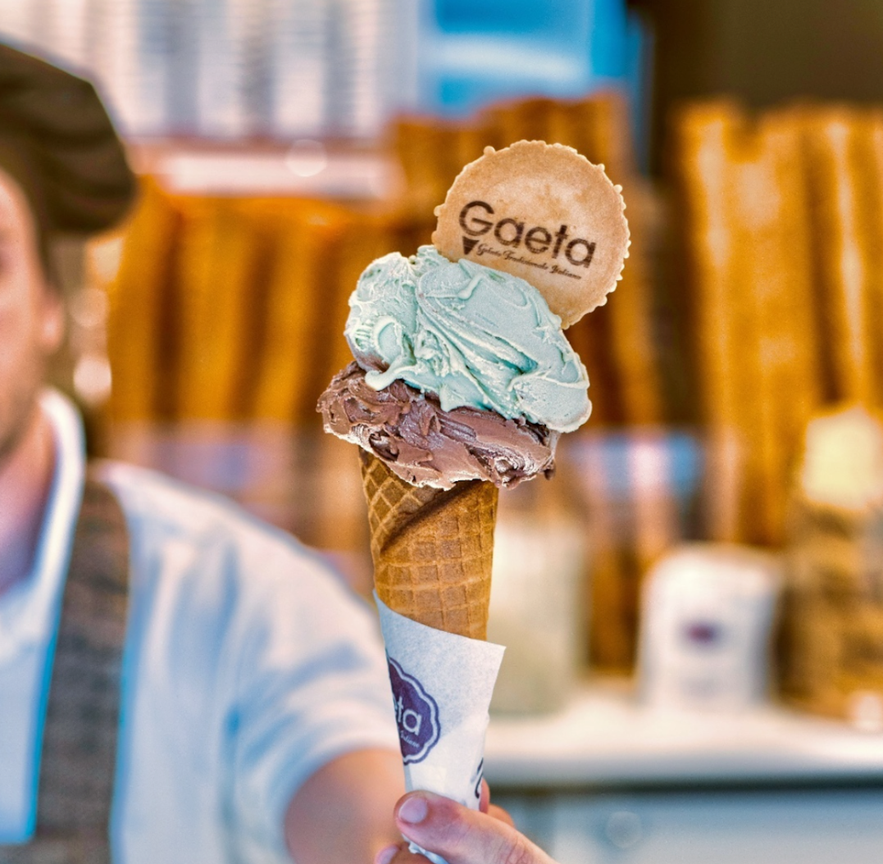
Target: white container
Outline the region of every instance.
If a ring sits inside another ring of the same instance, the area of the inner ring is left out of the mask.
[[[699,708],[719,710],[740,710],[762,702],[768,690],[770,659],[770,635],[781,578],[781,560],[773,554],[738,545],[700,543],[678,546],[655,565],[646,578],[643,592],[639,658],[640,689],[645,702],[659,708]]]

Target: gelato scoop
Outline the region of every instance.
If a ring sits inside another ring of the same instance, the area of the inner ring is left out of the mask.
[[[541,293],[523,279],[469,260],[449,261],[430,246],[422,246],[411,259],[394,252],[375,261],[362,275],[350,300],[351,312],[344,332],[356,359],[366,371],[366,384],[380,391],[398,378],[421,392],[436,394],[442,411],[465,407],[491,411],[510,419],[519,418],[562,432],[573,431],[587,420],[592,408],[586,392],[589,384],[586,369],[562,332],[560,318],[551,311]]]
[[[409,483],[447,489],[462,480],[486,480],[500,487],[512,487],[541,473],[551,475],[554,464],[554,449],[560,434],[543,426],[518,419],[507,419],[493,412],[463,406],[444,412],[437,398],[430,394],[423,396],[400,379],[377,391],[367,383],[368,374],[354,361],[335,377],[318,403],[328,430],[380,457],[394,473]]]

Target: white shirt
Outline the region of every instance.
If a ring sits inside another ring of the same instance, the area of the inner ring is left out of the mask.
[[[130,536],[130,606],[123,667],[123,697],[112,831],[115,864],[184,864],[286,861],[282,831],[284,809],[303,781],[329,760],[345,752],[366,747],[398,748],[385,661],[372,618],[318,558],[284,533],[260,524],[229,503],[190,490],[151,471],[105,462],[100,474],[115,490],[125,512]],[[0,598],[0,843],[23,842],[33,833],[39,751],[52,645],[84,474],[82,431],[74,408],[57,393],[47,393],[41,403],[54,427],[58,460],[33,576]]]

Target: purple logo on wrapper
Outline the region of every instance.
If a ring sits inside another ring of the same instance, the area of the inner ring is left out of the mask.
[[[418,680],[404,672],[400,665],[393,658],[388,658],[389,672],[400,739],[400,746],[404,764],[420,763],[425,758],[438,741],[440,733],[438,704],[424,689]]]

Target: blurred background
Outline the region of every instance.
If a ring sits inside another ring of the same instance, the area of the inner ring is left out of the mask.
[[[71,301],[70,343],[56,373],[87,414],[92,455],[135,461],[232,497],[330,556],[358,592],[370,593],[366,519],[355,449],[323,433],[315,402],[333,374],[351,359],[342,334],[354,281],[372,259],[391,250],[412,254],[434,229],[433,212],[462,166],[490,146],[537,138],[573,145],[623,186],[633,243],[623,279],[610,301],[567,331],[589,370],[594,414],[585,428],[562,441],[557,476],[503,495],[497,536],[491,637],[508,645],[488,743],[487,773],[500,799],[561,864],[580,862],[877,862],[883,848],[883,434],[878,414],[883,388],[883,3],[877,0],[68,0],[1,0],[0,38],[78,70],[99,84],[143,180],[140,203],[123,228],[84,247],[72,242],[58,250]]]

